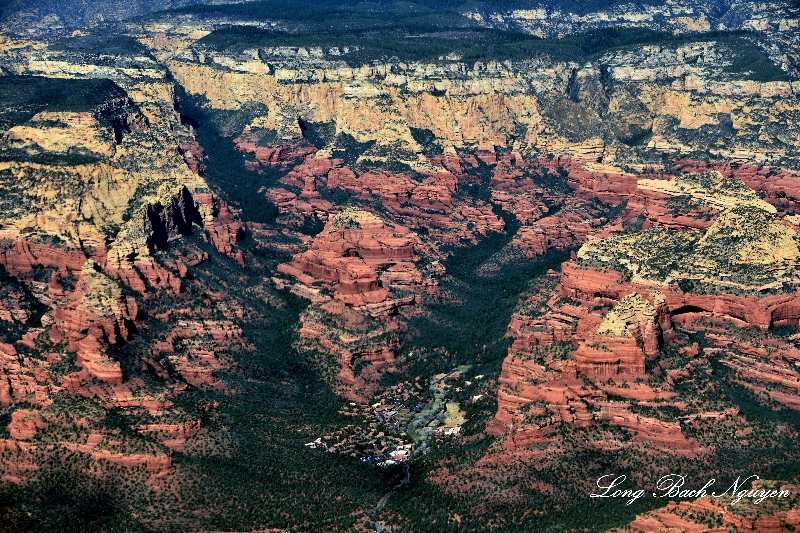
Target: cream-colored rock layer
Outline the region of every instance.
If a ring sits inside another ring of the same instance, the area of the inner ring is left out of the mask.
[[[31,118],[27,124],[12,127],[6,134],[2,142],[11,147],[37,153],[43,151],[58,154],[64,154],[71,151],[106,157],[113,156],[115,149],[113,132],[101,125],[93,113],[85,112],[41,112]]]
[[[516,24],[541,37],[557,37],[576,31],[578,27],[595,27],[609,25],[617,25],[639,27],[651,27],[657,20],[677,33],[692,31],[708,31],[711,27],[705,13],[683,4],[649,5],[637,6],[630,3],[623,6],[615,7],[605,10],[579,14],[541,7],[536,9],[516,9],[508,13],[492,13],[486,16],[477,11],[466,14],[475,20],[482,21],[488,20],[496,24]]]
[[[199,39],[207,35],[212,31],[214,25],[198,23],[187,23],[180,21],[155,21],[144,25],[132,25],[128,27],[131,34],[138,38],[141,43],[148,48],[159,61],[166,61],[182,51]]]
[[[496,147],[613,160],[618,150],[628,150],[617,139],[638,134],[627,130],[632,123],[651,133],[646,147],[688,152],[709,150],[721,156],[758,161],[793,159],[799,148],[800,82],[762,82],[734,78],[724,70],[730,63],[728,45],[703,42],[673,47],[649,46],[635,52],[612,52],[587,65],[530,60],[465,64],[456,60],[433,63],[406,63],[398,61],[351,67],[325,50],[312,53],[270,54],[255,49],[231,54],[194,45],[169,60],[168,68],[189,93],[204,96],[214,108],[234,110],[253,101],[267,106],[269,114],[256,120],[260,126],[277,131],[281,136],[298,134],[297,119],[334,124],[336,134],[347,133],[359,142],[376,141],[376,145],[362,158],[381,162],[389,149],[393,157],[414,166],[421,148],[411,134],[411,128],[429,129],[446,154],[463,147],[492,151]],[[776,119],[784,123],[790,135],[763,135],[763,127]],[[575,105],[562,99],[571,78],[581,99]],[[601,72],[607,70],[616,81],[610,89],[603,86]]]
[[[136,113],[140,120],[139,127],[125,134],[120,143],[116,143],[112,126],[99,122],[94,113],[41,112],[25,123],[13,127],[0,142],[0,147],[45,157],[42,163],[23,155],[0,164],[0,234],[4,238],[33,237],[34,241],[49,243],[55,237],[55,244],[75,247],[102,262],[105,254],[97,255],[97,250],[106,250],[116,265],[131,254],[148,255],[147,209],[154,205],[169,206],[185,187],[193,198],[211,198],[211,192],[206,183],[189,169],[179,151],[179,142],[174,132],[182,128],[174,108],[174,92],[171,84],[151,80],[123,83],[136,108],[129,106],[126,113]],[[205,202],[194,206],[205,224],[212,222],[211,207]],[[62,77],[82,77],[69,72],[62,72]]]
[[[130,82],[141,79],[164,80],[166,71],[155,61],[146,55],[132,56],[109,55],[96,57],[88,61],[81,61],[68,51],[45,49],[32,53],[25,69],[26,73],[54,77],[68,78],[74,77],[106,78],[121,82]]]
[[[412,80],[406,75],[394,76],[372,71],[364,72],[358,69],[338,69],[335,78],[344,78],[349,81],[327,81],[331,74],[322,70],[314,83],[288,82],[278,72],[274,75],[224,71],[210,65],[174,60],[169,63],[170,69],[189,92],[205,96],[215,108],[236,109],[248,102],[263,102],[270,111],[268,116],[258,121],[261,126],[281,131],[294,131],[299,115],[306,121],[336,123],[336,133],[347,133],[360,142],[375,140],[384,147],[399,142],[402,147],[415,153],[422,149],[411,135],[410,128],[430,129],[442,145],[461,147],[467,145],[507,146],[519,123],[528,125],[526,142],[535,144],[540,116],[536,97],[521,93],[528,85],[519,75],[512,77],[481,77],[480,70],[464,80],[445,80],[435,82],[423,79]],[[448,91],[448,96],[435,96],[429,93],[435,90]],[[548,85],[548,90],[555,90],[559,80],[554,78]]]
[[[628,324],[637,324],[642,320],[640,316],[645,318],[655,316],[655,310],[651,304],[638,293],[632,293],[621,300],[613,310],[608,313],[599,327],[597,333],[601,335],[606,335],[618,337],[630,337],[631,335],[628,329]]]
[[[381,219],[373,213],[368,211],[352,207],[348,207],[333,218],[331,232],[335,231],[335,228],[362,228],[367,225],[374,224],[382,224]]]
[[[672,230],[658,226],[637,234],[616,236],[604,239],[591,239],[583,245],[577,254],[579,265],[593,267],[607,267],[627,274],[634,283],[665,285],[682,280],[690,284],[692,291],[706,292],[714,287],[728,292],[740,290],[748,291],[783,290],[800,282],[800,240],[794,230],[781,222],[772,206],[764,203],[742,183],[734,179],[725,180],[713,173],[703,173],[674,179],[663,190],[683,196],[696,198],[712,206],[725,207],[711,226],[704,230]]]
[[[593,29],[612,26],[619,27],[644,28],[676,34],[714,30],[747,30],[756,33],[759,39],[770,43],[766,48],[773,60],[781,63],[791,70],[798,71],[797,51],[800,47],[800,32],[796,31],[800,21],[780,2],[742,1],[716,4],[712,10],[709,4],[700,0],[688,0],[684,2],[668,2],[661,5],[639,5],[628,3],[593,9],[587,13],[576,13],[556,8],[521,9],[502,11],[485,8],[466,14],[471,18],[491,27],[521,30],[545,38],[556,38]]]
[[[360,142],[375,141],[375,146],[361,157],[365,163],[397,159],[422,172],[432,172],[411,132],[411,128],[428,129],[447,155],[462,147],[492,151],[496,147],[613,160],[628,138],[650,132],[646,147],[660,150],[690,152],[707,150],[722,157],[784,163],[795,158],[800,148],[800,82],[758,82],[726,73],[730,52],[727,44],[708,41],[678,46],[647,46],[634,52],[616,51],[584,65],[536,60],[463,63],[455,56],[433,63],[384,62],[352,67],[343,61],[350,51],[347,47],[308,48],[281,47],[222,52],[192,42],[213,28],[198,21],[171,20],[128,29],[167,62],[167,67],[189,93],[206,97],[212,107],[233,110],[253,102],[267,105],[268,113],[252,124],[277,131],[279,138],[299,136],[298,120],[333,123],[337,134],[346,133]],[[61,77],[108,77],[123,85],[137,103],[149,98],[154,91],[167,96],[166,70],[148,57],[129,57],[116,62],[102,56],[90,61],[76,54],[49,49],[37,51],[25,67],[27,73]],[[571,79],[575,81],[581,112],[565,109],[562,100]],[[764,134],[764,128],[775,121],[781,122],[785,135]],[[607,71],[616,82],[604,89],[601,73]],[[643,131],[629,130],[632,123]]]
[[[24,162],[0,162],[0,185],[4,192],[4,199],[0,201],[0,224],[6,237],[14,238],[23,230],[36,230],[69,241],[90,241],[101,242],[122,225],[132,199],[138,187],[137,179],[125,170],[106,163],[68,167],[60,167]]]
[[[676,177],[668,181],[664,180],[643,179],[638,181],[638,188],[645,190],[658,192],[672,196],[690,196],[709,206],[719,209],[724,209],[739,206],[752,206],[774,214],[777,212],[776,208],[763,200],[751,189],[738,180],[730,180],[725,178],[717,171],[685,175]]]

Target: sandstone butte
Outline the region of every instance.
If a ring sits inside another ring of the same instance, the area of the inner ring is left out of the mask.
[[[112,128],[101,123],[90,113],[40,113],[30,120],[31,126],[15,126],[6,133],[3,142],[6,148],[26,147],[31,150],[58,155],[75,148],[102,159],[96,164],[48,166],[22,160],[1,163],[0,175],[6,195],[2,213],[2,237],[12,242],[0,252],[0,263],[11,273],[28,273],[34,265],[55,268],[63,274],[82,275],[87,254],[96,261],[102,270],[144,295],[156,288],[180,292],[180,277],[156,264],[151,257],[154,251],[164,247],[169,239],[192,231],[192,225],[199,226],[219,251],[241,262],[241,254],[233,245],[242,237],[243,227],[221,199],[212,194],[205,182],[188,168],[175,145],[175,138],[167,133],[176,117],[164,114],[162,98],[173,99],[171,85],[155,83],[153,87],[130,87],[132,100],[111,108],[119,114],[128,131],[120,143],[115,143]],[[143,161],[151,166],[145,174],[138,168]]]
[[[413,262],[417,260],[413,245],[419,240],[406,228],[388,225],[371,212],[354,209],[346,209],[335,216],[315,238],[309,251],[296,255],[291,264],[279,266],[279,271],[303,280],[309,285],[313,284],[316,278],[332,284],[334,298],[354,306],[369,308],[390,299],[389,293],[378,276],[377,269],[390,269],[388,279],[396,283],[404,281],[413,284],[418,274]],[[405,275],[394,277],[392,273],[402,274],[405,270]]]
[[[613,310],[607,314],[594,332],[589,334],[587,340],[581,343],[574,355],[577,371],[584,374],[601,376],[622,374],[631,375],[645,375],[644,357],[656,358],[659,354],[660,345],[664,338],[674,335],[670,313],[662,293],[656,291],[651,294],[653,305],[636,292],[625,296]],[[578,327],[586,328],[595,315],[588,315]]]
[[[690,454],[696,451],[697,443],[684,437],[678,424],[631,413],[629,404],[606,399],[607,392],[641,401],[669,399],[675,394],[655,390],[645,384],[633,384],[624,389],[617,386],[625,380],[631,382],[645,376],[645,358],[657,359],[664,340],[675,336],[669,311],[662,293],[655,291],[646,298],[638,293],[632,293],[621,299],[617,306],[603,317],[579,307],[564,306],[528,326],[525,319],[516,316],[509,329],[509,334],[518,335],[503,364],[498,395],[498,412],[486,432],[497,436],[509,433],[504,444],[509,451],[524,449],[534,442],[547,442],[559,423],[565,422],[576,427],[585,427],[600,421],[605,421],[630,431],[638,441],[647,441],[661,449],[670,449]],[[578,349],[568,358],[554,359],[547,355],[542,358],[537,347],[550,346],[557,340],[570,340],[578,345]],[[530,326],[544,334],[528,336],[524,333]],[[610,377],[618,384],[608,388],[605,383]],[[572,326],[573,330],[563,336],[564,326]],[[552,327],[553,334],[548,336],[546,331]]]
[[[390,329],[398,329],[393,319],[389,317],[397,312],[398,307],[415,303],[416,296],[392,297],[392,289],[400,289],[407,293],[423,287],[423,277],[414,263],[419,260],[415,249],[421,243],[416,235],[404,227],[388,223],[369,211],[347,208],[331,218],[322,231],[314,239],[308,251],[295,255],[292,262],[279,265],[278,271],[297,280],[292,291],[324,304],[311,309],[327,314],[362,322],[350,309],[361,311],[374,318],[388,317]],[[302,315],[301,338],[316,339],[326,348],[341,356],[343,381],[352,382],[352,366],[357,357],[379,364],[394,361],[395,340],[382,334],[371,343],[368,334],[367,343],[360,336],[351,337],[350,342],[358,341],[359,349],[348,345],[348,335],[330,335],[326,327],[314,319],[314,311]],[[315,288],[320,285],[330,296]]]
[[[524,449],[533,442],[547,442],[561,421],[580,427],[602,420],[629,430],[637,440],[646,440],[656,447],[691,454],[704,452],[694,441],[683,436],[679,424],[630,413],[629,404],[606,399],[608,392],[643,402],[674,399],[676,394],[667,389],[655,390],[647,384],[646,359],[658,359],[662,342],[675,338],[673,319],[689,327],[701,316],[717,317],[766,330],[776,325],[799,323],[800,307],[796,291],[774,290],[784,282],[796,286],[794,267],[799,251],[793,222],[782,223],[774,206],[765,202],[741,181],[714,172],[701,172],[664,180],[644,179],[638,182],[641,189],[713,209],[717,218],[697,228],[687,225],[656,226],[637,233],[589,239],[562,268],[554,295],[542,294],[537,301],[548,301],[540,318],[514,314],[507,333],[515,339],[501,373],[497,415],[486,431],[496,436],[507,434],[505,445],[508,450]],[[787,389],[770,393],[771,398],[792,407],[797,405],[798,376],[775,357],[766,365],[746,356],[732,355],[722,361],[753,380],[744,385],[759,391],[758,382],[781,384]],[[545,348],[569,341],[578,348],[565,357]],[[768,353],[738,342],[735,350],[763,357]],[[687,278],[705,283],[683,291],[676,281]],[[668,372],[668,380],[691,375],[689,370]],[[708,334],[723,347],[732,344],[711,330]],[[603,315],[591,308],[610,304],[616,307]],[[637,381],[620,388],[619,382]],[[760,268],[752,273],[753,260]]]

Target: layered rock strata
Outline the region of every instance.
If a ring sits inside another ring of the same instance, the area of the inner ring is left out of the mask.
[[[669,309],[662,293],[656,291],[651,295],[652,303],[636,292],[622,298],[617,306],[605,316],[594,332],[587,335],[587,339],[581,343],[574,355],[576,366],[579,372],[591,376],[604,376],[622,374],[640,376],[645,374],[645,357],[655,358],[659,355],[664,336],[674,335]],[[579,330],[591,328],[590,324],[597,315],[588,315],[579,326]]]
[[[498,148],[517,150],[521,153],[552,153],[596,160],[598,156],[623,162],[636,140],[649,135],[647,147],[683,153],[701,151],[724,136],[724,146],[712,146],[715,156],[758,162],[790,160],[797,147],[792,135],[760,136],[757,127],[778,111],[789,128],[796,128],[798,82],[758,82],[727,73],[728,43],[704,42],[678,46],[646,46],[639,53],[612,52],[582,67],[540,60],[508,62],[420,64],[397,62],[354,67],[323,51],[322,56],[270,56],[255,49],[235,52],[194,45],[168,62],[170,71],[191,94],[206,96],[213,108],[233,110],[257,101],[272,110],[257,123],[281,137],[297,134],[298,122],[334,125],[335,134],[326,151],[348,151],[347,139],[374,145],[358,156],[366,163],[393,159],[421,172],[432,170],[432,160],[412,133],[428,129],[446,157],[463,148],[493,152]],[[601,72],[607,72],[614,83],[603,85]],[[569,86],[576,101],[557,97],[566,93]]]

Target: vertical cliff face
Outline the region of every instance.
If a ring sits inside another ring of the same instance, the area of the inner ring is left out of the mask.
[[[198,336],[195,342],[178,340],[168,351],[126,358],[119,355],[126,345],[135,342],[170,298],[186,299],[191,271],[210,255],[187,240],[203,238],[213,251],[244,264],[237,242],[244,236],[243,223],[187,164],[183,146],[194,139],[174,110],[174,89],[149,57],[124,57],[112,65],[99,53],[60,51],[58,60],[32,62],[55,78],[6,76],[0,82],[0,186],[3,192],[0,202],[0,253],[3,337],[17,345],[5,344],[0,376],[0,404],[12,409],[11,439],[3,439],[3,449],[46,454],[68,450],[133,468],[144,464],[153,475],[170,470],[169,445],[183,446],[166,434],[146,439],[132,435],[104,438],[110,431],[105,409],[139,410],[166,419],[192,416],[179,410],[166,413],[172,388],[145,390],[139,371],[177,385],[185,381],[199,387],[219,387],[213,374],[223,366],[215,356],[230,347],[249,349],[225,316],[216,316],[184,337]],[[44,429],[72,424],[73,420],[53,415],[46,408],[86,397],[87,412],[73,414],[83,420],[77,427],[95,429],[40,444]],[[3,473],[18,484],[28,478],[10,465]],[[32,407],[26,410],[15,409],[21,403]]]
[[[367,161],[379,162],[387,157],[384,152],[392,152],[400,161],[415,167],[425,168],[416,157],[423,150],[412,134],[412,128],[429,130],[444,150],[452,151],[455,147],[478,146],[491,149],[495,146],[506,147],[522,130],[524,142],[535,142],[539,117],[537,99],[522,92],[530,82],[516,72],[511,79],[498,75],[505,69],[496,65],[467,70],[463,65],[453,69],[421,65],[388,65],[370,68],[352,68],[330,63],[319,66],[297,64],[271,66],[264,63],[259,70],[245,63],[237,64],[244,72],[223,70],[210,60],[215,52],[206,50],[210,61],[201,63],[188,51],[169,62],[170,70],[189,93],[201,95],[208,99],[212,107],[223,109],[237,109],[249,102],[264,103],[271,112],[259,123],[264,127],[282,133],[296,127],[298,117],[310,122],[335,124],[335,134],[349,136],[361,143],[375,141],[376,145],[362,156]],[[566,75],[562,66],[554,73],[539,73],[536,79],[541,88],[555,90],[566,85]],[[437,90],[423,79],[413,79],[429,68],[446,78]],[[446,96],[430,94],[437,91],[448,91]],[[216,56],[215,60],[242,61]]]
[[[235,52],[194,45],[167,62],[172,73],[190,94],[203,95],[213,108],[235,110],[257,101],[271,110],[257,122],[272,132],[296,131],[298,118],[311,123],[335,124],[334,135],[346,135],[361,143],[376,142],[359,157],[376,164],[388,157],[423,170],[427,159],[413,131],[428,130],[439,149],[450,155],[463,148],[490,150],[508,148],[525,153],[559,153],[590,157],[602,156],[608,161],[629,159],[637,146],[689,153],[708,148],[714,155],[749,159],[760,162],[785,160],[797,148],[790,136],[758,136],[759,124],[777,112],[791,130],[796,127],[796,81],[759,82],[730,71],[730,56],[737,53],[735,43],[709,41],[682,45],[641,47],[640,52],[608,52],[581,68],[565,62],[530,61],[416,63],[390,62],[354,68],[321,48],[319,56],[274,55],[254,49]],[[340,137],[327,147],[336,151]]]
[[[596,235],[607,236],[655,226],[706,229],[729,201],[767,204],[752,194],[746,198],[715,189],[716,204],[683,188],[667,190],[664,161],[643,154],[653,152],[679,154],[710,150],[715,156],[791,165],[796,142],[785,136],[759,135],[760,128],[777,112],[792,131],[796,127],[797,83],[793,81],[756,81],[733,68],[734,44],[722,40],[646,46],[596,55],[584,65],[548,59],[463,63],[456,57],[426,63],[387,60],[355,67],[340,48],[219,48],[201,41],[170,58],[168,68],[189,94],[205,99],[207,108],[235,113],[264,104],[237,140],[240,149],[255,156],[251,169],[291,168],[276,187],[266,191],[288,226],[315,216],[329,225],[338,212],[330,194],[346,191],[362,202],[379,201],[388,219],[420,232],[420,256],[432,240],[450,242],[456,221],[498,232],[505,226],[489,222],[489,213],[462,208],[468,186],[489,180],[491,201],[513,214],[522,226],[512,242],[532,257],[581,245]],[[594,305],[625,303],[604,320],[594,312],[567,313],[561,307],[535,323],[513,322],[517,345],[544,346],[573,339],[578,348],[568,364],[526,368],[515,354],[513,368],[545,381],[580,380],[579,375],[646,379],[646,361],[657,357],[664,339],[675,337],[669,309],[682,309],[694,297],[676,298],[671,291],[609,281],[591,285],[598,273],[574,270],[568,262],[560,293]],[[325,228],[279,270],[292,278],[293,290],[316,303],[304,316],[303,341],[340,355],[342,371],[348,371],[355,354],[368,353],[384,364],[383,350],[400,345],[403,325],[390,316],[380,318],[381,327],[354,313],[369,309],[370,319],[395,312],[385,281],[396,273],[375,273],[353,244],[351,253],[332,248]],[[581,386],[560,384],[557,393],[526,385],[524,394],[504,386],[495,432],[500,434],[519,407],[552,397],[563,419],[580,425],[623,414],[612,408],[592,416]],[[664,446],[673,428],[651,421],[653,437]],[[342,339],[380,339],[385,345],[347,347]],[[652,295],[636,304],[625,296],[635,292]],[[414,276],[412,268],[396,264],[390,268]],[[689,450],[693,445],[683,437],[679,447]],[[350,373],[339,375],[346,383],[355,383]],[[312,156],[303,140],[317,144]],[[609,204],[623,210],[610,216]],[[586,292],[574,288],[586,280]],[[721,174],[708,178],[720,185]],[[333,316],[334,326],[321,325]]]
[[[127,78],[128,93],[114,83],[85,80],[50,82],[27,78],[33,105],[52,105],[36,102],[37,91],[87,90],[94,100],[76,101],[72,106],[86,111],[43,111],[4,132],[1,148],[6,157],[0,175],[6,191],[1,215],[6,238],[21,240],[35,257],[47,255],[45,242],[55,239],[65,245],[52,247],[55,255],[71,254],[77,248],[103,265],[110,259],[112,270],[125,270],[124,262],[135,262],[137,256],[147,257],[177,235],[191,233],[193,224],[205,229],[216,246],[225,253],[234,253],[230,245],[241,238],[241,228],[227,229],[237,224],[223,203],[213,195],[203,180],[190,171],[180,154],[175,131],[183,134],[176,114],[171,109],[174,96],[171,86],[163,83],[137,84]],[[17,255],[4,261],[9,270],[25,269],[37,261]],[[48,66],[63,76],[83,76],[69,62]],[[54,258],[46,264],[66,270],[68,262]],[[82,265],[77,255],[68,269],[78,273]],[[137,289],[144,289],[143,283],[137,283]]]
[[[575,354],[576,365],[579,371],[587,375],[607,375],[626,374],[634,376],[645,374],[645,358],[656,358],[660,353],[660,346],[663,341],[664,333],[662,326],[667,328],[667,332],[672,332],[672,325],[668,307],[663,294],[656,292],[651,295],[652,303],[638,293],[633,293],[626,296],[606,315],[593,333],[581,343]],[[659,306],[657,311],[653,304]]]

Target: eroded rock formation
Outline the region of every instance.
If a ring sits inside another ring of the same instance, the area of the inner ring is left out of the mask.
[[[587,375],[612,375],[621,374],[642,376],[645,372],[644,357],[655,358],[659,355],[665,328],[668,335],[673,333],[671,319],[665,297],[659,292],[655,292],[651,295],[652,303],[636,292],[622,298],[615,308],[606,315],[596,328],[579,346],[574,356],[578,371]],[[596,322],[596,315],[586,315],[579,326],[579,330],[591,328],[591,324]]]

